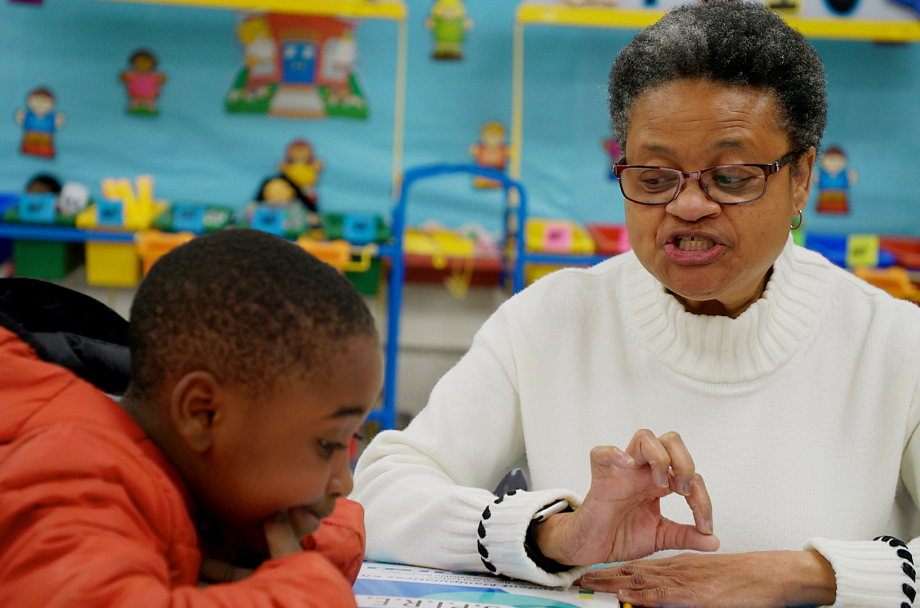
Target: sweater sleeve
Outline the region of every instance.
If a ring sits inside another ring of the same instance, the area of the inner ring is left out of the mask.
[[[98,440],[81,432],[85,454],[93,454],[92,462],[71,454],[61,458],[58,446],[73,444],[58,434],[50,434],[19,444],[12,455],[7,453],[0,481],[0,606],[86,607],[205,608],[305,607],[356,606],[350,581],[340,568],[360,563],[360,529],[317,532],[319,546],[336,536],[347,541],[333,561],[328,558],[329,548],[324,546],[265,562],[253,575],[241,581],[197,588],[200,559],[194,529],[179,492],[139,461],[127,466],[117,443]],[[48,466],[48,458],[57,451],[58,466]],[[346,519],[354,519],[359,510],[352,508]],[[117,452],[123,458],[116,465],[111,457]],[[29,466],[30,462],[46,462],[42,467]],[[338,525],[348,527],[346,520],[339,519]]]
[[[920,556],[920,538],[900,540],[891,536],[880,536],[873,540],[847,541],[813,538],[806,543],[805,548],[817,550],[833,566],[837,583],[836,607],[912,608],[918,588],[916,578],[916,561]],[[920,424],[920,381],[917,381],[905,430],[905,449],[902,456],[901,477],[915,505],[920,505],[918,490],[920,486],[920,435],[917,431]]]
[[[579,568],[556,574],[543,571],[526,554],[523,541],[533,515],[545,506],[563,498],[576,507],[582,499],[565,489],[522,492],[499,502],[491,491],[511,469],[524,463],[524,443],[513,353],[502,308],[479,330],[468,353],[436,385],[425,408],[404,431],[389,431],[379,434],[363,453],[356,468],[355,487],[351,497],[365,506],[369,559],[462,571],[497,573],[550,586],[568,586],[585,571]]]

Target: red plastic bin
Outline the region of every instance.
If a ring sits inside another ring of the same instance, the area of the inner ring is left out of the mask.
[[[916,269],[920,269],[920,239],[908,236],[888,236],[882,235],[880,238],[880,247],[890,252],[895,258],[897,265],[907,268]]]
[[[586,228],[595,243],[597,253],[603,255],[616,255],[630,250],[631,248],[628,238],[625,225],[619,224],[595,223],[587,223]]]

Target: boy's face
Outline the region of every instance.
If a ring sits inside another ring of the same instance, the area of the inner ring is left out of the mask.
[[[231,542],[268,555],[261,521],[282,512],[298,508],[314,531],[332,511],[337,498],[347,496],[352,488],[348,451],[349,442],[374,406],[382,384],[382,354],[377,340],[360,337],[349,338],[347,350],[334,355],[307,378],[280,378],[275,392],[262,402],[252,402],[242,391],[236,395],[237,402],[216,415],[225,417],[217,426],[208,464],[211,472],[206,488],[196,488],[199,498],[220,521]]]

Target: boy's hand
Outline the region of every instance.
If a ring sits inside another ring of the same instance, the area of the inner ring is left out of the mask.
[[[203,583],[207,584],[228,583],[242,580],[253,574],[254,570],[235,566],[227,562],[212,558],[206,558],[202,560],[199,572],[199,587]]]
[[[308,515],[303,509],[295,507],[278,513],[271,517],[267,518],[263,521],[263,529],[271,558],[277,558],[299,552],[303,550],[300,542],[302,538],[314,532],[317,526],[312,522],[317,518]]]
[[[301,539],[315,531],[316,518],[308,514],[300,508],[294,508],[278,513],[262,521],[264,534],[270,557],[274,559],[302,551]],[[253,574],[253,569],[235,566],[228,562],[217,559],[206,557],[202,562],[199,573],[200,580],[207,583],[227,583],[242,580]]]

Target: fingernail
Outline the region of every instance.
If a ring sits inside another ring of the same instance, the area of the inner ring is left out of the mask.
[[[714,527],[713,522],[710,518],[705,521],[705,528],[708,532],[710,534],[714,533]]]
[[[692,481],[685,481],[681,486],[681,491],[680,493],[684,496],[690,496],[691,492],[692,485]]]
[[[669,476],[667,472],[666,472],[662,474],[661,479],[661,487],[665,488],[669,488]]]
[[[623,453],[622,453],[620,457],[620,460],[623,466],[632,466],[635,462],[633,458],[627,454]]]

